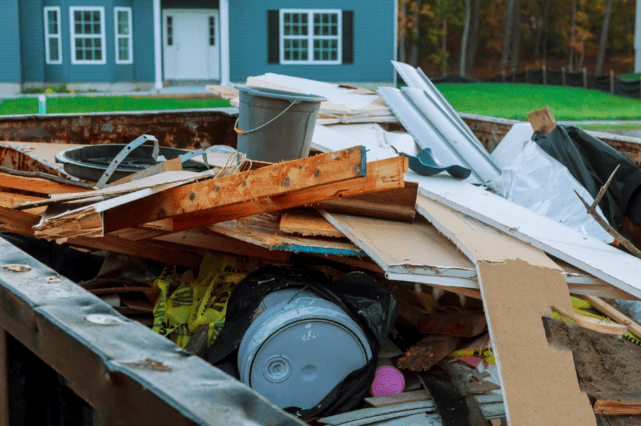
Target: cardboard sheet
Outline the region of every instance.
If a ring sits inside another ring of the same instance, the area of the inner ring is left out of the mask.
[[[487,321],[501,378],[501,385],[509,423],[513,426],[561,425],[568,426],[596,426],[596,419],[587,396],[580,391],[571,351],[555,351],[548,345],[541,316],[550,316],[552,307],[572,316],[573,310],[565,281],[559,267],[543,251],[516,239],[480,222],[473,218],[420,195],[417,202],[419,212],[429,218],[435,226],[456,244],[476,264]]]

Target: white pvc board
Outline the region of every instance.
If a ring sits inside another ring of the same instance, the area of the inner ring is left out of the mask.
[[[429,198],[440,202],[456,210],[464,213],[480,221],[495,227],[506,233],[543,250],[598,278],[636,297],[641,297],[641,260],[607,244],[516,204],[481,188],[447,176],[424,177],[411,172],[405,175],[405,180],[419,182],[419,193]]]
[[[502,169],[509,166],[514,161],[525,145],[532,137],[534,132],[530,123],[528,122],[514,124],[498,145],[490,155],[494,162]]]

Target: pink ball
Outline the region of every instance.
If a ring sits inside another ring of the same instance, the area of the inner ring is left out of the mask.
[[[399,394],[403,392],[405,385],[405,380],[403,374],[396,368],[388,366],[384,366],[376,370],[374,381],[370,390],[371,395],[375,397]]]

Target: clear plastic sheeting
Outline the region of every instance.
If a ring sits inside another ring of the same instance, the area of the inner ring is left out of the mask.
[[[593,198],[588,192],[570,173],[566,167],[546,153],[535,142],[528,142],[510,166],[503,169],[501,177],[487,184],[494,193],[542,215],[557,221],[606,243],[611,243],[614,239],[588,213],[574,191],[578,193],[589,203],[593,203]],[[603,217],[601,209],[597,207],[598,214]]]

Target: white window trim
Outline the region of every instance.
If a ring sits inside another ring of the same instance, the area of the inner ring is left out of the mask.
[[[280,64],[295,65],[321,64],[338,65],[342,65],[342,43],[343,39],[342,30],[342,10],[338,9],[280,9],[279,20],[279,36]],[[284,57],[284,13],[308,13],[308,23],[309,27],[307,36],[296,36],[291,38],[308,39],[308,61],[296,60],[285,60]],[[313,13],[334,13],[338,15],[337,26],[338,24],[338,36],[314,36],[313,31]],[[333,61],[329,60],[313,60],[313,39],[338,39],[338,45],[337,60]]]
[[[91,65],[97,65],[106,64],[107,50],[105,35],[105,7],[74,6],[69,8],[70,20],[71,55],[71,60],[72,64]],[[76,35],[75,30],[74,11],[99,11],[101,18],[101,32],[100,36],[102,49],[102,60],[80,60],[76,59],[75,42],[75,38],[89,38],[92,36],[82,35]]]
[[[44,8],[44,15],[45,37],[45,54],[46,64],[62,64],[62,43],[61,36],[62,38],[61,17],[61,10],[59,6],[49,6]],[[48,11],[57,11],[57,16],[58,34],[50,34],[49,30]],[[50,52],[49,39],[56,38],[58,39],[58,60],[51,60],[50,56]]]
[[[114,29],[115,51],[115,60],[116,64],[133,64],[133,37],[132,14],[132,7],[114,7]],[[118,12],[123,11],[127,12],[129,33],[128,35],[122,35],[118,33]],[[118,41],[122,38],[128,38],[128,43],[129,59],[125,60],[119,60],[119,45]]]

